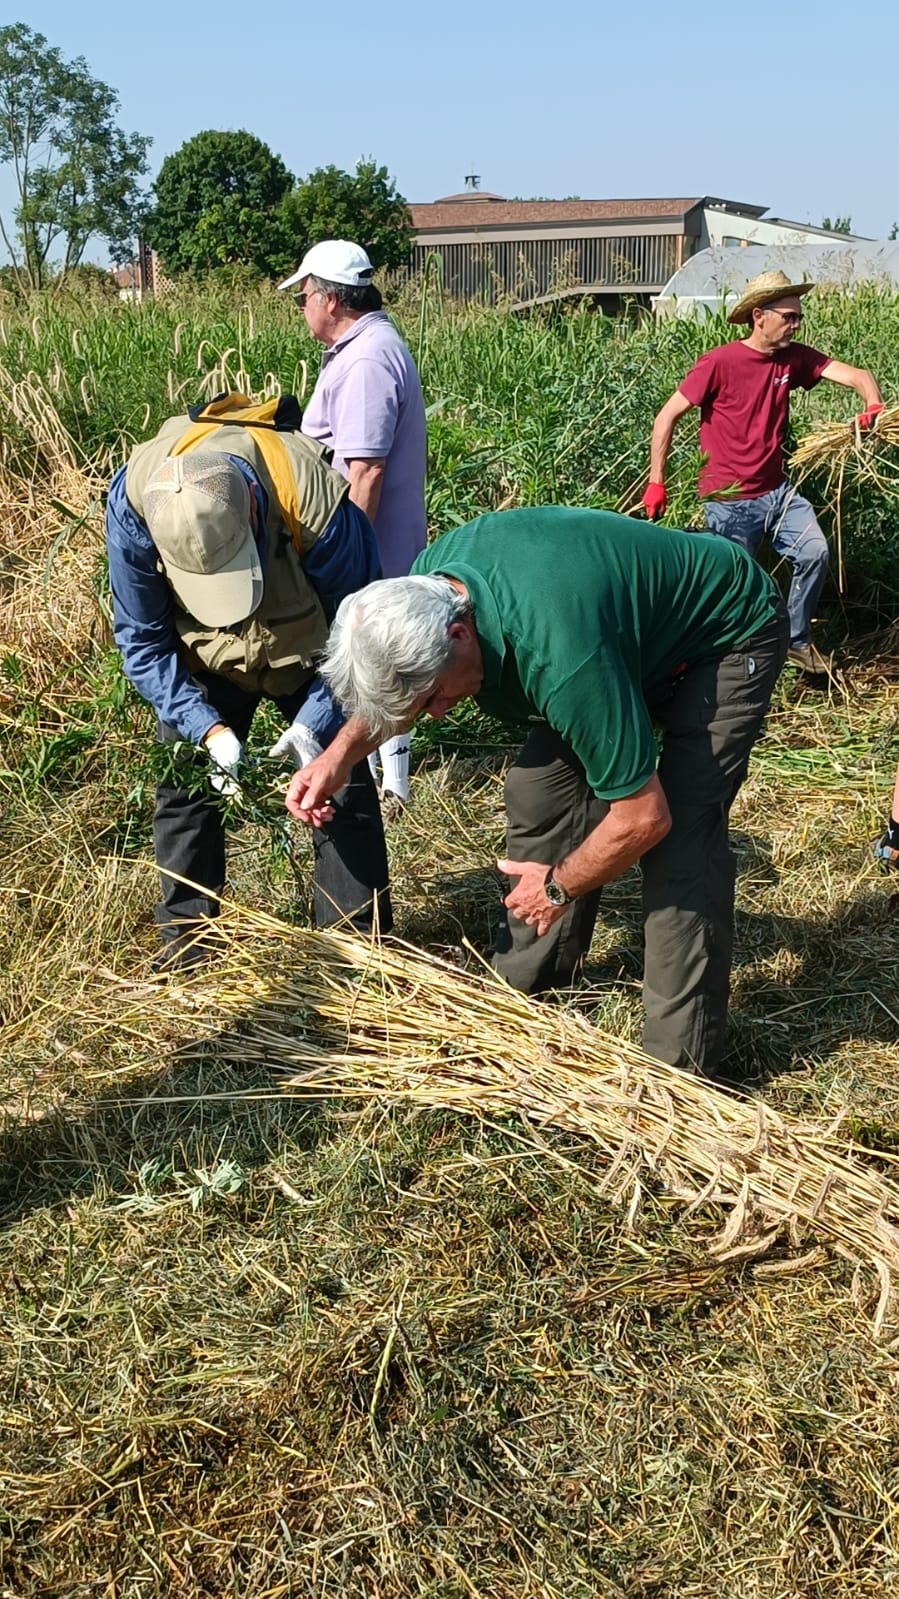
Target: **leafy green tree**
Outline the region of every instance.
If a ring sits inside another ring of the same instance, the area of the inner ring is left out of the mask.
[[[832,219],[828,216],[822,218],[821,225],[823,229],[837,233],[848,234],[851,232],[851,225],[852,221],[851,216],[837,216]]]
[[[368,252],[376,268],[392,270],[407,264],[411,246],[411,220],[406,201],[398,192],[385,167],[379,166],[371,159],[360,159],[353,175],[333,166],[317,169],[296,187],[284,203],[284,216],[287,229],[288,251],[279,264],[287,271],[296,267],[307,249],[325,238],[345,238],[359,244]]]
[[[125,134],[114,122],[120,100],[113,89],[91,76],[83,57],[66,63],[59,50],[21,22],[0,28],[0,163],[11,166],[18,196],[11,229],[0,217],[0,230],[22,289],[42,288],[50,275],[50,253],[62,245],[63,254],[57,277],[78,264],[91,237],[105,239],[113,259],[122,262],[130,256],[142,205],[140,181],[147,171],[148,139],[135,133]]]
[[[283,202],[293,183],[292,174],[263,141],[246,131],[206,131],[198,133],[163,161],[154,186],[155,201],[145,224],[145,239],[158,252],[167,272],[175,276],[186,272],[202,273],[226,265],[248,266],[263,274],[274,274],[285,252]]]

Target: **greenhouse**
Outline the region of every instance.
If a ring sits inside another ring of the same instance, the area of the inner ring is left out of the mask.
[[[899,285],[899,241],[840,241],[839,234],[832,238],[788,245],[748,245],[738,248],[717,246],[700,250],[680,267],[653,302],[655,313],[680,315],[713,313],[738,299],[749,280],[770,269],[782,269],[793,283],[808,280],[847,289],[861,283],[879,282],[890,288]]]

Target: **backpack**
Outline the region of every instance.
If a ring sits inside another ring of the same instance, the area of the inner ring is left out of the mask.
[[[302,555],[301,515],[296,478],[289,454],[279,436],[281,432],[301,432],[302,411],[295,395],[284,395],[255,403],[237,391],[218,394],[211,401],[188,408],[188,414],[193,424],[176,443],[170,454],[180,455],[198,447],[218,427],[235,425],[251,431],[271,478],[281,512],[298,554]]]

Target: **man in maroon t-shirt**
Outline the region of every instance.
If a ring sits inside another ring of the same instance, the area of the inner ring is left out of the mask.
[[[811,641],[810,628],[828,567],[828,548],[812,507],[784,477],[783,447],[789,416],[789,394],[795,388],[812,389],[822,377],[856,390],[866,407],[857,419],[860,429],[871,428],[883,407],[877,383],[868,371],[836,361],[812,347],[792,342],[802,321],[801,296],[814,287],[811,283],[791,284],[783,271],[769,271],[751,281],[727,320],[751,327],[748,336],[711,350],[699,360],[656,416],[652,434],[650,481],[642,500],[648,517],[656,521],[666,509],[665,470],[676,421],[693,405],[700,408],[700,447],[706,459],[699,481],[708,527],[755,554],[764,536],[793,569],[788,601],[791,629],[790,660],[816,676],[828,672],[827,663]]]

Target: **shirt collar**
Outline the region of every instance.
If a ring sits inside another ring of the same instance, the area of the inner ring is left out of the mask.
[[[454,564],[451,569],[443,569],[442,575],[454,578],[464,584],[471,603],[473,620],[481,650],[484,669],[483,690],[492,690],[499,687],[507,650],[506,642],[498,608],[493,593],[482,573],[462,563]]]
[[[350,327],[336,342],[325,349],[323,356],[323,362],[336,354],[374,322],[389,322],[389,317],[386,311],[382,311],[364,313],[354,321]]]

